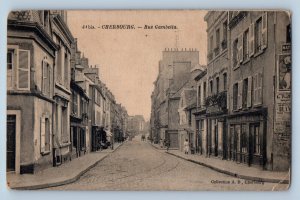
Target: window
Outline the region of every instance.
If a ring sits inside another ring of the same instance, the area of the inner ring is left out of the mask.
[[[200,107],[202,103],[201,98],[201,85],[199,85],[198,88],[198,98],[197,96],[198,107]]]
[[[45,153],[50,151],[50,142],[51,126],[49,117],[47,117],[43,116],[41,119],[41,132],[40,141],[41,153]]]
[[[64,51],[62,46],[61,46],[57,54],[57,61],[56,70],[57,68],[56,73],[57,80],[61,85],[62,81],[62,59],[63,51]]]
[[[48,62],[47,63],[44,59],[44,61],[42,61],[42,69],[43,73],[42,71],[43,76],[42,83],[42,93],[46,96],[50,97],[51,96],[52,86],[52,69]]]
[[[223,76],[223,88],[225,92],[227,89],[227,73],[224,73]]]
[[[240,152],[241,148],[241,126],[239,125],[235,125],[235,130],[236,144],[236,148],[237,152]]]
[[[227,22],[226,20],[223,24],[223,41],[225,41],[226,43],[227,39]]]
[[[216,80],[216,92],[218,95],[219,91],[219,77],[217,77]]]
[[[262,49],[262,18],[260,18],[256,21],[255,26],[255,52],[260,52]]]
[[[210,83],[210,95],[214,94],[213,93],[213,80],[211,80]]]
[[[207,94],[206,95],[206,91],[207,85],[206,87],[206,82],[204,82],[203,85],[203,97],[206,98]]]
[[[249,57],[249,29],[248,29],[244,32],[243,41],[243,60],[247,60]]]
[[[233,110],[237,110],[238,96],[238,83],[235,83],[233,86]]]
[[[192,120],[192,113],[190,109],[188,112],[188,122],[189,126],[191,126]]]
[[[64,57],[64,86],[68,88],[69,86],[69,57],[67,52],[65,52]]]
[[[73,90],[72,97],[72,106],[73,104],[72,109],[72,113],[77,116],[78,112],[78,96],[76,92],[74,91]]]
[[[253,80],[253,91],[254,89],[253,98],[253,103],[254,105],[258,105],[262,104],[263,99],[262,86],[263,82],[262,84],[263,79],[262,78],[262,74],[260,73],[258,73],[254,75]]]
[[[220,29],[217,29],[216,32],[216,47],[218,47],[220,43]]]
[[[259,155],[260,153],[261,146],[260,135],[260,125],[259,123],[257,124],[251,124],[250,127],[250,133],[252,136],[253,146],[253,150],[254,154]]]
[[[245,108],[247,107],[247,102],[248,96],[247,98],[248,94],[248,78],[246,79],[244,79],[243,82],[242,98],[242,107]]]
[[[67,143],[69,140],[68,135],[69,137],[68,132],[68,117],[67,113],[68,115],[67,109],[68,111],[67,107],[62,107],[61,124],[61,135],[62,139],[61,137],[63,143]]]
[[[287,43],[291,43],[291,36],[292,34],[291,29],[291,25],[289,24],[286,28],[286,41]]]
[[[213,35],[210,36],[209,47],[210,47],[209,50],[210,51],[214,50],[213,49]]]
[[[8,50],[7,55],[7,89],[11,89],[13,86],[13,76],[14,60],[13,62],[14,58],[14,51],[12,50]]]
[[[247,153],[248,151],[248,145],[247,130],[247,126],[246,124],[242,124],[241,140],[241,145],[242,153]]]
[[[233,68],[237,67],[238,63],[238,39],[236,39],[237,40],[234,40],[233,44],[232,53],[233,59],[232,57],[233,63]]]

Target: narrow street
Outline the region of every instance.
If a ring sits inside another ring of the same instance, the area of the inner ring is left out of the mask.
[[[106,158],[93,168],[82,176],[79,180],[71,184],[49,188],[46,190],[229,190],[271,190],[277,184],[269,183],[248,183],[244,180],[235,178],[212,170],[208,168],[174,157],[165,153],[164,151],[156,149],[146,142],[142,142],[139,136],[130,141],[126,142],[122,147]],[[279,190],[288,186],[280,183],[275,189]]]

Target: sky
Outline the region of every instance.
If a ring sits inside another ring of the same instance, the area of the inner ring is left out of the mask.
[[[74,37],[78,39],[78,45],[79,49],[89,60],[89,65],[99,65],[100,78],[114,94],[117,102],[122,104],[127,110],[129,115],[143,115],[146,120],[149,120],[151,109],[151,94],[154,88],[153,84],[158,74],[158,64],[162,57],[162,51],[166,48],[196,48],[199,52],[199,64],[206,64],[206,24],[203,18],[207,11],[193,10],[128,10],[87,10],[83,11],[75,10],[73,11],[68,11],[68,25]],[[133,25],[136,29],[102,29],[103,25],[129,25]],[[155,29],[155,25],[164,26],[164,25],[175,26],[178,29]],[[148,26],[153,26],[153,29],[144,29],[146,24]],[[96,29],[86,29],[87,26],[94,26]]]

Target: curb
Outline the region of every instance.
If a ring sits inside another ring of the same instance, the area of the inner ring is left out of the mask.
[[[265,178],[249,176],[231,172],[226,170],[215,167],[216,166],[209,165],[205,163],[201,162],[186,158],[183,157],[169,152],[164,152],[168,154],[176,157],[182,159],[192,162],[196,164],[198,164],[211,169],[218,172],[235,177],[237,178],[249,180],[261,182],[275,183],[282,184],[289,184],[290,182],[289,180],[285,179],[284,180],[278,179]]]
[[[46,188],[59,186],[72,183],[76,181],[83,175],[92,168],[94,167],[101,161],[121,147],[125,142],[123,142],[116,148],[111,152],[109,152],[103,157],[98,160],[94,163],[89,166],[88,166],[84,169],[78,173],[78,174],[71,178],[68,178],[65,180],[52,183],[48,183],[44,184],[27,186],[11,187],[10,188],[10,189],[17,190],[31,190],[44,189]]]

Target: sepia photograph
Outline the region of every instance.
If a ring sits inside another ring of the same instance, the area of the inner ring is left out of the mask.
[[[6,118],[6,175],[7,187],[12,190],[78,190],[117,191],[287,191],[291,184],[291,151],[292,41],[291,12],[284,10],[250,10],[15,10],[10,12],[7,19]]]

